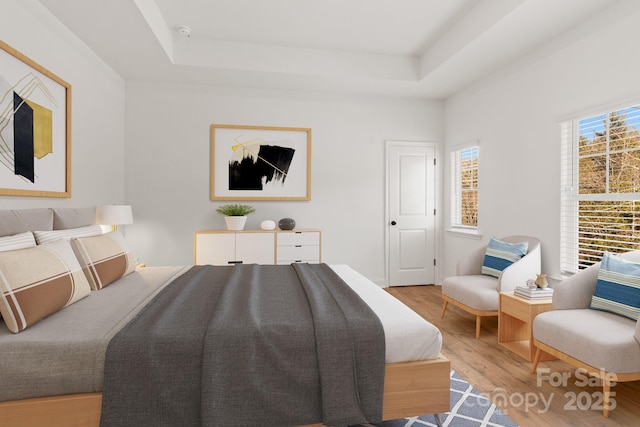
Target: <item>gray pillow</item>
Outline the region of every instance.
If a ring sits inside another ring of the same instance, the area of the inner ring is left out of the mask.
[[[53,230],[53,211],[47,208],[35,208],[33,209],[5,210],[0,210],[0,236],[6,236],[34,230]]]
[[[80,208],[52,208],[53,214],[53,230],[62,230],[72,228],[76,228],[96,224],[96,207]],[[41,229],[32,229],[36,231]]]

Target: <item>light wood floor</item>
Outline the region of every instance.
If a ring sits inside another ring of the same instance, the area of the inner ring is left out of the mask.
[[[549,375],[561,384],[560,373],[569,376],[566,386],[551,384],[550,380],[542,380],[538,383],[536,374],[531,373],[531,364],[498,344],[497,318],[483,318],[480,339],[475,339],[475,317],[449,304],[445,317],[441,319],[442,300],[440,286],[390,287],[389,292],[410,307],[427,320],[439,328],[443,336],[443,354],[450,359],[452,368],[493,401],[516,422],[525,427],[590,426],[640,426],[640,381],[621,383],[611,389],[615,392],[617,407],[610,413],[609,418],[604,418],[600,410],[582,409],[592,406],[601,394],[600,386],[583,385],[581,376],[577,378],[574,367],[560,361],[540,362],[539,368],[549,368]],[[550,403],[545,410],[542,399]],[[506,405],[498,403],[501,398],[507,401]]]

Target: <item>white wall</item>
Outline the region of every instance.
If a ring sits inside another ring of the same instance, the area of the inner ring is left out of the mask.
[[[543,271],[555,277],[560,277],[559,268],[560,139],[558,121],[571,115],[635,98],[638,103],[640,92],[638,41],[640,37],[640,5],[636,2],[621,2],[606,13],[565,35],[546,48],[447,100],[445,104],[445,130],[446,144],[442,155],[446,160],[451,147],[470,140],[478,140],[480,144],[479,226],[484,235],[480,241],[444,233],[444,276],[454,274],[456,261],[460,254],[487,242],[489,237],[522,234],[537,236],[542,240]],[[449,191],[445,191],[446,196],[444,206],[449,217]],[[446,190],[450,186],[448,168],[444,176]]]
[[[302,127],[312,127],[312,200],[308,202],[256,202],[257,213],[250,217],[247,227],[258,228],[261,220],[293,217],[300,227],[315,227],[323,229],[323,260],[332,263],[348,263],[378,283],[384,282],[384,140],[443,141],[442,102],[414,100],[354,98],[317,94],[275,93],[196,86],[131,82],[126,83],[126,104],[124,81],[35,0],[3,0],[0,4],[0,38],[13,47],[72,85],[72,197],[68,199],[21,197],[0,197],[0,209],[58,206],[76,207],[125,202],[133,205],[135,224],[123,228],[135,255],[150,265],[187,264],[193,262],[193,232],[199,229],[224,228],[222,217],[214,212],[219,203],[209,201],[209,126],[214,123]]]
[[[320,228],[323,232],[323,262],[348,264],[379,284],[384,283],[384,198],[385,140],[442,141],[442,106],[440,102],[413,100],[354,98],[224,89],[205,86],[128,82],[126,102],[126,200],[133,204],[135,224],[126,227],[127,239],[140,260],[153,265],[193,263],[193,232],[202,229],[225,229],[224,220],[214,209],[223,203],[211,201],[209,192],[210,150],[210,124],[222,124],[303,127],[312,129],[312,200],[308,202],[249,202],[258,209],[248,220],[246,228],[258,228],[263,219],[294,218],[300,228]]]
[[[0,209],[43,207],[81,207],[109,203],[118,203],[124,201],[124,81],[73,35],[38,2],[31,0],[1,0],[0,5],[0,39],[59,77],[72,85],[72,198],[0,197]]]
[[[313,190],[311,202],[256,202],[257,213],[250,217],[248,227],[257,228],[262,219],[292,216],[300,227],[321,227],[325,262],[349,264],[381,284],[384,276],[384,140],[445,141],[447,149],[441,151],[444,161],[442,218],[448,218],[448,147],[474,139],[481,143],[480,226],[484,234],[480,241],[443,234],[442,275],[452,275],[458,255],[487,241],[488,237],[519,233],[539,236],[543,243],[543,270],[553,276],[559,276],[559,145],[558,118],[632,98],[640,99],[640,84],[636,73],[640,66],[636,40],[640,40],[638,1],[622,1],[608,11],[530,56],[450,98],[444,105],[435,101],[338,97],[142,82],[130,82],[126,83],[35,0],[3,0],[0,4],[0,38],[72,85],[73,101],[72,199],[49,199],[25,197],[0,197],[0,209],[48,206],[81,206],[126,202],[134,206],[135,224],[124,228],[137,256],[151,265],[192,263],[194,230],[224,227],[222,218],[214,212],[218,204],[209,200],[209,126],[213,123],[303,127],[313,128]]]

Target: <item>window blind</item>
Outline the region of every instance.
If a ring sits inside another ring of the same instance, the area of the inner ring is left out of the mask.
[[[640,248],[640,131],[640,106],[633,106],[580,119],[565,121],[560,124],[561,142],[561,269],[563,273],[574,273],[599,261],[605,251],[619,253]]]
[[[456,150],[451,152],[451,226],[455,228],[477,228],[478,208],[478,146],[472,146]]]

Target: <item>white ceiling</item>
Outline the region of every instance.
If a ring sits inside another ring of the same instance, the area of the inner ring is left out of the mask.
[[[618,0],[38,0],[52,13],[126,80],[185,82],[260,89],[331,92],[412,97],[445,98],[492,72],[544,45],[610,6]],[[184,37],[176,29],[180,24],[192,28],[191,37]]]

